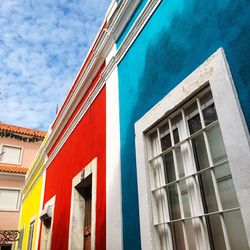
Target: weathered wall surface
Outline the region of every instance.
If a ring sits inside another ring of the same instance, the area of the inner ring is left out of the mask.
[[[250,6],[248,0],[219,0],[204,1],[192,0],[187,1],[179,0],[163,0],[160,5],[130,49],[118,66],[119,78],[121,141],[122,195],[124,241],[124,249],[140,249],[140,238],[136,171],[135,152],[134,123],[188,75],[220,47],[224,48],[248,128],[250,129],[250,111],[249,107],[250,93],[250,72],[249,68],[250,64]],[[120,45],[127,29],[118,42]],[[141,6],[145,4],[143,0]]]

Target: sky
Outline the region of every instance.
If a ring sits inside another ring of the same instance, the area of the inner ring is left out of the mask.
[[[47,131],[50,125],[55,118],[57,105],[61,106],[77,74],[104,19],[105,14],[111,0],[0,0],[0,121],[6,123]]]

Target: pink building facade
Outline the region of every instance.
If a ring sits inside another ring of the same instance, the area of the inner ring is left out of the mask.
[[[5,230],[17,230],[18,228],[20,201],[20,192],[25,179],[25,175],[33,160],[46,134],[45,132],[41,131],[14,126],[2,123],[0,123],[0,232]],[[4,236],[0,233],[0,249],[13,249],[13,244],[9,242],[1,242]]]

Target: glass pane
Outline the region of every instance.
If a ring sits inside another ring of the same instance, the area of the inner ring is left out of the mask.
[[[172,151],[167,154],[163,156],[164,165],[166,177],[166,179],[168,183],[173,181],[176,180],[175,170],[174,165],[173,157],[173,153]]]
[[[161,159],[159,158],[157,158],[150,162],[150,177],[151,189],[154,189],[159,187],[165,184],[166,184],[165,175],[162,165]]]
[[[196,132],[200,130],[202,127],[199,114],[196,115],[192,118],[188,120],[188,123],[190,134],[191,135]]]
[[[161,141],[162,151],[163,151],[171,147],[172,146],[171,143],[171,139],[170,134],[165,135],[162,139],[161,137]]]
[[[208,131],[207,132],[208,139],[210,147],[212,159],[213,159],[213,163],[215,164],[223,160],[227,157],[221,133],[219,126],[218,125],[212,128]]]
[[[21,149],[21,148],[5,146],[2,147],[1,159],[0,157],[1,162],[12,164],[18,164],[20,163]]]
[[[213,215],[206,218],[208,230],[211,247],[213,249],[223,250],[226,249],[223,232],[221,222],[220,217],[217,213],[216,215]]]
[[[209,90],[208,92],[201,96],[203,97],[200,97],[200,101],[201,105],[205,104],[206,103],[213,98],[212,95],[211,91]]]
[[[185,250],[184,235],[183,236],[182,222],[176,222],[171,224],[171,230],[174,243],[174,249],[177,250]]]
[[[196,138],[192,140],[193,150],[195,160],[196,164],[196,167],[198,171],[206,168],[209,167],[208,156],[207,157],[207,152],[204,139],[203,134],[200,135],[196,137]]]
[[[237,211],[233,211],[225,213],[224,214],[224,218],[227,231],[231,248],[231,249],[248,250],[248,245],[245,231],[242,218],[241,215],[240,210],[235,210]]]
[[[196,238],[195,225],[193,220],[187,220],[186,222],[185,220],[185,225],[187,237],[187,239],[189,247],[190,250],[194,250],[196,249],[195,238]]]
[[[205,213],[218,211],[218,208],[215,193],[212,179],[211,175],[211,171],[205,171],[198,176],[199,178],[199,180],[201,192],[203,202]]]
[[[190,193],[189,193],[190,191],[188,190],[188,186],[187,184],[188,180],[182,180],[184,181],[180,181],[180,188],[182,201],[184,213],[185,218],[186,217],[191,217],[190,203],[189,196],[190,198]]]
[[[176,219],[180,219],[181,217],[179,201],[178,196],[177,186],[178,185],[174,184],[167,187],[168,197],[170,217],[172,220]]]
[[[160,153],[160,149],[158,144],[158,140],[157,131],[154,131],[149,137],[151,147],[149,147],[149,159],[154,157],[155,156]]]
[[[176,144],[180,141],[179,137],[179,133],[177,128],[173,130],[174,143]]]
[[[205,125],[206,126],[215,121],[218,119],[217,116],[214,103],[213,104],[209,106],[202,111],[203,113],[203,114]]]
[[[175,149],[175,152],[177,161],[179,176],[180,178],[185,176],[184,167],[183,165],[182,154],[180,146],[179,148]]]
[[[220,195],[221,200],[223,209],[228,209],[232,208],[237,207],[239,206],[235,190],[233,182],[228,163],[227,163],[225,164],[224,164],[215,168],[214,171],[216,178]]]
[[[14,190],[0,189],[0,209],[13,210],[17,209],[18,208],[18,204],[19,192],[18,190]]]
[[[166,194],[164,189],[159,189],[153,192],[152,193],[152,208],[154,216],[154,224],[162,223],[162,222],[166,221],[167,217],[166,212],[167,214],[167,203],[166,205],[167,199]]]
[[[168,243],[170,239],[169,238],[171,237],[168,232],[168,228],[166,224],[160,224],[162,225],[157,225],[156,230],[157,231],[156,238],[157,236],[160,242],[161,248],[162,249],[169,249],[167,248],[171,246],[168,246]]]
[[[171,120],[173,131],[174,142],[176,145],[179,141],[180,143],[180,133],[179,128],[183,123],[182,119],[182,115],[180,113],[178,114],[174,117]]]

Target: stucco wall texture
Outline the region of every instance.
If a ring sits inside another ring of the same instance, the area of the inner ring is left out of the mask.
[[[95,158],[97,158],[97,177],[96,218],[95,249],[103,249],[106,244],[106,158],[106,116],[105,112],[106,106],[106,88],[104,87],[94,101],[58,153],[46,170],[46,180],[44,194],[43,206],[54,196],[56,196],[56,201],[54,210],[52,242],[51,249],[59,250],[68,249],[68,243],[70,216],[70,206],[72,187],[72,179],[90,163]]]
[[[121,148],[122,194],[123,226],[123,234],[124,249],[140,249],[140,238],[137,187],[134,134],[134,123],[178,84],[219,48],[223,47],[225,51],[235,85],[248,128],[250,129],[250,111],[249,107],[250,93],[250,72],[249,68],[250,62],[250,6],[248,0],[222,0],[218,1],[214,0],[208,1],[191,0],[187,1],[179,0],[163,0],[160,5],[125,56],[118,66],[119,76],[119,81]],[[123,34],[118,42],[119,47],[125,35]],[[135,16],[127,26],[131,26],[135,19]],[[142,0],[141,6],[146,3]]]
[[[28,245],[29,231],[30,224],[32,220],[35,220],[34,228],[34,232],[32,249],[37,249],[37,239],[38,235],[37,234],[40,223],[39,213],[41,205],[43,181],[44,176],[42,174],[41,177],[37,179],[37,183],[34,186],[30,191],[30,192],[25,199],[22,204],[20,220],[19,221],[19,230],[20,230],[25,227],[23,238],[22,249],[27,249]],[[17,249],[17,245],[16,248],[14,249]]]

